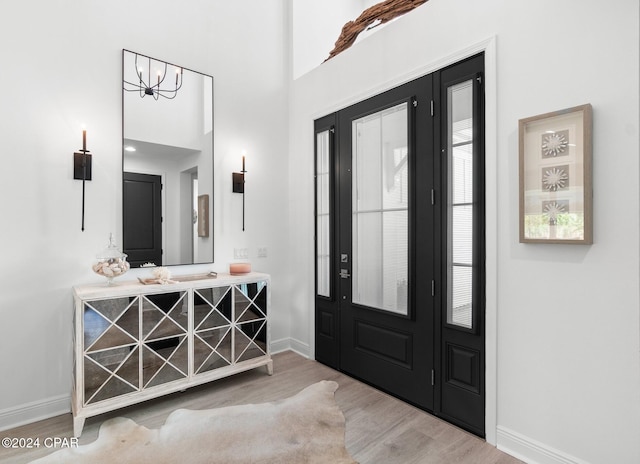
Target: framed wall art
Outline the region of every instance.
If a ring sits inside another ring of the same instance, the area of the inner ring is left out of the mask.
[[[593,244],[592,229],[592,109],[590,103],[579,106],[519,120],[519,157],[520,243],[548,243]]]
[[[209,237],[209,194],[198,195],[198,223],[197,225],[198,237]]]

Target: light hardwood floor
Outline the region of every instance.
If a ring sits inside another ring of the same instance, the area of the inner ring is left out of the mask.
[[[336,399],[346,418],[346,445],[353,457],[362,464],[426,464],[473,463],[515,464],[522,462],[501,452],[481,439],[401,401],[325,366],[289,351],[274,355],[274,373],[271,377],[261,368],[157,399],[87,419],[83,433],[79,440],[80,445],[95,441],[101,422],[112,417],[125,416],[149,428],[159,428],[171,412],[178,408],[202,409],[241,404],[267,402],[291,396],[311,384],[324,379],[338,381],[339,387],[336,393]],[[42,443],[46,437],[72,437],[72,419],[70,413],[28,425],[1,432],[0,437],[40,437]],[[7,450],[0,447],[0,463],[25,463],[55,451],[42,448],[29,450]]]

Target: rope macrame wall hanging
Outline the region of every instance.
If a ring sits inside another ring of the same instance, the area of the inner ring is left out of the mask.
[[[330,59],[350,47],[355,41],[360,33],[375,23],[383,24],[399,16],[412,10],[418,6],[426,2],[428,0],[385,0],[363,11],[355,21],[349,21],[343,27],[340,35],[334,47],[326,61]]]

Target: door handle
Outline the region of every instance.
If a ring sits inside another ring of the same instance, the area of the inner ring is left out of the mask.
[[[345,279],[349,278],[350,276],[350,275],[347,269],[340,269],[340,273],[339,274],[340,278]]]

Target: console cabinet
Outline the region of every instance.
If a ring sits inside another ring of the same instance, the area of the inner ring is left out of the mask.
[[[252,273],[242,276],[220,275],[216,278],[204,278],[162,285],[146,285],[136,282],[117,282],[111,286],[99,285],[74,287],[75,318],[74,323],[74,385],[72,395],[72,407],[75,437],[80,436],[86,418],[261,366],[266,366],[268,374],[272,375],[272,362],[269,349],[269,332],[270,278],[267,274]]]

